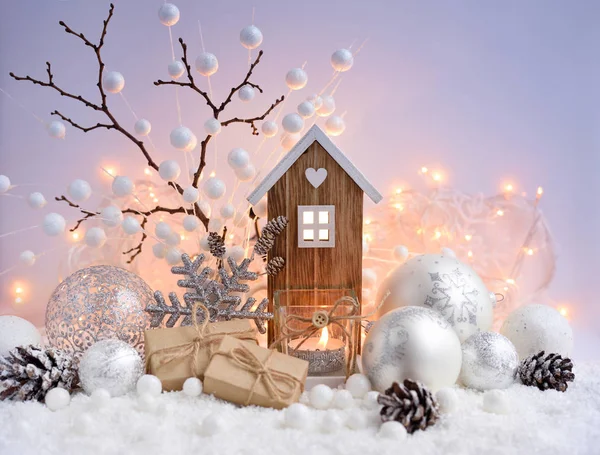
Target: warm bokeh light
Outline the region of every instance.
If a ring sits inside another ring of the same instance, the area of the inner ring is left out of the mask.
[[[396,189],[395,192],[396,195],[400,195],[402,193],[403,189],[400,187]]]
[[[152,172],[150,168],[145,168],[144,173],[145,175],[150,176],[152,175]]]
[[[512,183],[505,183],[503,187],[504,191],[508,193],[513,192],[515,187],[514,186]]]
[[[496,213],[497,215],[498,216],[502,216],[504,215],[504,211],[500,209],[499,210],[498,209]]]
[[[214,177],[216,176],[216,172],[214,171],[212,171],[209,175],[210,177]]]
[[[470,241],[472,239],[472,235],[470,234],[465,234],[465,236],[464,237],[466,241]]]
[[[400,211],[402,211],[404,207],[403,206],[402,204],[398,203],[393,205],[395,206],[394,207]]]
[[[514,285],[515,284],[515,280],[511,278],[509,278],[505,280],[506,282],[507,283],[511,285]]]
[[[365,222],[366,226],[367,225],[371,224],[371,219],[366,219]]]
[[[428,172],[428,168],[424,166],[423,166],[420,171],[422,174],[426,174]]]
[[[534,254],[534,250],[532,248],[528,248],[527,250],[526,248],[526,254],[530,256],[532,256]]]
[[[473,253],[470,249],[467,254],[468,257],[471,258],[473,257]]]

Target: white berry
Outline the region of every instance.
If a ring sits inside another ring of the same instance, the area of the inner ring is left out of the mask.
[[[56,411],[67,407],[70,403],[71,398],[68,391],[60,387],[56,387],[48,391],[45,397],[45,403],[48,408],[52,411]]]
[[[372,389],[371,384],[367,376],[357,373],[350,376],[346,382],[345,388],[351,393],[354,398],[362,398]]]
[[[138,395],[144,395],[159,396],[162,392],[162,384],[159,378],[153,375],[145,374],[138,379],[137,383],[136,388]]]
[[[304,429],[309,425],[310,421],[310,412],[308,408],[304,404],[298,403],[294,403],[286,408],[284,412],[284,422],[287,427],[297,429]]]
[[[333,402],[333,407],[340,409],[346,409],[352,407],[354,404],[354,399],[351,393],[347,390],[342,389],[335,392],[335,396]]]
[[[326,385],[322,384],[318,384],[310,392],[310,402],[311,406],[317,409],[327,409],[331,406],[334,397],[334,393],[332,389]]]
[[[197,397],[201,395],[203,390],[203,385],[201,380],[195,377],[190,377],[184,382],[183,387],[183,393],[188,396],[193,397]]]

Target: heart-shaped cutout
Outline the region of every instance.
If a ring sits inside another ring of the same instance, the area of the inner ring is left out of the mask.
[[[318,188],[325,180],[327,176],[327,170],[324,168],[319,168],[317,171],[313,168],[307,168],[305,172],[306,179],[315,187],[313,188]]]

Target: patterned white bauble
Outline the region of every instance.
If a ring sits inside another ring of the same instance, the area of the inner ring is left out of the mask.
[[[110,205],[105,207],[101,210],[101,219],[104,225],[110,227],[115,227],[121,224],[123,220],[123,214],[120,208],[114,205]]]
[[[354,62],[353,55],[351,51],[347,49],[339,49],[333,53],[330,60],[332,66],[336,71],[343,72],[348,71],[352,66]]]
[[[327,119],[325,125],[325,129],[327,133],[331,136],[337,136],[341,135],[344,131],[346,127],[344,119],[341,116],[333,115]]]
[[[192,186],[186,187],[183,193],[183,198],[185,202],[192,204],[198,201],[200,194],[198,189]]]
[[[8,355],[11,350],[18,346],[36,345],[40,345],[42,341],[41,335],[35,326],[30,322],[17,316],[9,315],[2,315],[0,318],[0,357],[4,357]]]
[[[284,411],[284,422],[286,427],[290,428],[299,429],[303,429],[307,428],[310,424],[311,420],[311,414],[309,409],[306,405],[299,403],[294,403],[287,407]]]
[[[28,197],[28,203],[31,208],[36,209],[40,209],[46,206],[47,202],[43,194],[39,192],[32,192]],[[0,191],[1,195],[2,191]]]
[[[412,306],[393,310],[385,315],[372,326],[365,340],[362,357],[362,363],[365,374],[369,377],[373,388],[382,393],[395,382],[401,383],[407,378],[422,382],[434,391],[455,384],[460,372],[462,356],[460,342],[450,324],[439,315],[436,311],[426,308]]]
[[[30,250],[24,250],[19,256],[19,260],[22,265],[28,266],[32,266],[34,265],[36,261],[36,257],[34,252]]]
[[[220,212],[221,217],[225,219],[230,219],[234,217],[236,212],[235,206],[230,203],[228,203],[221,207]]]
[[[380,302],[387,295],[385,301],[378,314],[382,315],[393,309],[408,306],[419,306],[429,308],[439,312],[452,326],[462,342],[476,332],[489,330],[493,321],[493,303],[490,299],[489,292],[480,277],[467,265],[454,258],[438,254],[427,254],[414,257],[391,271],[379,287],[376,302]]]
[[[43,230],[46,235],[51,236],[57,236],[64,233],[66,226],[66,222],[63,216],[56,213],[49,213],[44,217],[43,224]]]
[[[298,105],[297,110],[298,114],[304,119],[310,118],[314,115],[316,110],[314,104],[309,101],[304,101]]]
[[[218,135],[221,131],[222,127],[220,122],[216,119],[213,117],[205,121],[204,126],[205,132],[210,135],[214,136]]]
[[[397,440],[398,441],[407,439],[407,432],[405,427],[399,422],[393,420],[382,423],[378,433],[378,436],[382,438],[389,439]]]
[[[94,248],[101,248],[105,244],[107,240],[107,236],[104,230],[100,227],[92,227],[85,233],[85,237],[84,239],[87,246]]]
[[[195,377],[191,377],[186,379],[183,385],[182,391],[186,396],[193,397],[197,397],[201,395],[203,390],[203,384],[201,380]]]
[[[164,240],[168,238],[171,234],[172,230],[170,226],[167,222],[161,221],[156,224],[155,229],[155,234],[157,238]]]
[[[239,180],[243,182],[248,181],[254,178],[256,174],[256,169],[254,165],[250,164],[249,163],[246,167],[238,169],[235,169],[235,174],[238,179]]]
[[[231,258],[238,263],[245,257],[245,250],[242,246],[238,245],[233,245],[235,246],[227,247],[226,256]]]
[[[216,217],[212,217],[209,221],[208,226],[208,231],[211,232],[219,232],[223,229],[224,225],[224,222],[220,219]]]
[[[210,218],[212,213],[212,209],[210,203],[207,201],[201,200],[196,203],[197,206],[201,211],[203,213],[207,216],[206,217]]]
[[[262,43],[263,39],[262,33],[259,28],[253,25],[250,25],[243,28],[240,33],[240,41],[243,46],[248,49],[254,49],[258,47]]]
[[[186,231],[191,232],[195,231],[198,227],[199,227],[200,223],[199,219],[194,215],[186,215],[184,218],[183,222],[183,226]]]
[[[516,309],[506,318],[500,330],[501,334],[505,336],[513,343],[520,358],[522,360],[541,351],[548,353],[557,353],[565,357],[570,357],[573,346],[573,332],[567,320],[555,309],[547,305],[535,304],[529,304]]]
[[[462,366],[460,376],[460,380],[464,386],[481,391],[495,389],[504,389],[513,384],[519,363],[518,355],[512,343],[505,336],[492,332],[480,332],[472,335],[462,344]]]
[[[57,120],[55,120],[50,122],[47,126],[47,131],[51,138],[62,139],[66,136],[66,128],[64,123]]]
[[[203,52],[195,59],[195,65],[196,69],[201,75],[206,76],[210,76],[216,73],[218,69],[218,61],[217,57],[213,54],[208,52]]]
[[[233,148],[229,153],[227,158],[229,166],[233,169],[240,169],[246,167],[249,163],[250,158],[248,152],[241,148]]]
[[[323,103],[323,99],[320,95],[316,94],[310,95],[312,96],[307,97],[307,101],[311,102],[314,106],[315,110],[316,110],[320,109]]]
[[[336,390],[333,402],[333,407],[340,409],[346,409],[352,407],[354,404],[354,398],[351,392],[344,389]]]
[[[134,130],[137,135],[143,136],[147,136],[151,131],[151,122],[146,119],[141,119],[137,120],[134,125]]]
[[[304,120],[299,114],[295,113],[291,113],[284,116],[282,120],[282,126],[284,130],[288,133],[292,134],[300,132],[304,127]]]
[[[308,79],[307,73],[303,69],[299,68],[293,68],[287,72],[285,79],[288,87],[292,90],[299,90],[305,87],[307,83]]]
[[[155,257],[159,259],[164,259],[166,255],[167,251],[167,246],[162,243],[157,243],[152,246],[152,250]]]
[[[254,206],[253,204],[252,209],[255,215],[261,218],[266,218],[268,213],[268,205],[267,200],[268,199],[264,198],[257,202]]]
[[[294,146],[299,140],[301,136],[298,134],[291,134],[287,133],[282,135],[281,141],[281,145],[284,150],[287,151],[291,150]]]
[[[203,186],[203,190],[206,196],[211,199],[215,200],[221,198],[225,194],[226,190],[226,186],[224,182],[216,177],[212,177],[207,179]]]
[[[178,265],[181,261],[181,257],[182,253],[181,252],[178,248],[172,247],[167,250],[165,257],[165,258],[168,264],[172,266]]]
[[[10,189],[11,185],[10,178],[4,175],[0,175],[0,194],[4,194],[5,193]]]
[[[181,61],[177,60],[173,60],[168,66],[168,73],[170,77],[174,79],[178,79],[183,75],[185,71],[185,67],[183,63]]]
[[[330,115],[334,112],[336,108],[335,99],[330,95],[324,95],[322,98],[322,104],[320,108],[318,108],[316,112],[318,116],[322,117],[326,117]]]
[[[240,100],[244,102],[248,102],[252,100],[255,96],[255,90],[252,86],[248,85],[243,85],[238,92],[238,96]]]
[[[273,137],[277,134],[278,130],[278,126],[276,122],[267,120],[269,121],[267,121],[263,122],[261,126],[261,130],[264,135],[269,138]]]
[[[170,142],[173,147],[179,150],[186,151],[192,151],[195,147],[197,143],[197,139],[193,132],[188,128],[184,126],[179,126],[171,131],[170,136]]]
[[[135,186],[133,182],[129,177],[125,176],[116,176],[113,181],[111,187],[113,194],[118,197],[124,197],[129,195],[133,193]]]
[[[123,341],[115,339],[107,339],[95,343],[86,351],[81,358],[79,369],[81,384],[86,393],[90,394],[99,388],[106,389],[112,397],[117,397],[125,394],[134,389],[138,380],[143,373],[144,369],[142,360],[135,348]]]
[[[109,92],[115,94],[121,92],[124,87],[125,83],[124,77],[120,72],[114,71],[110,71],[105,73],[103,78],[103,82],[102,84],[104,89]]]
[[[124,231],[127,235],[133,235],[141,231],[142,229],[140,222],[132,216],[128,216],[123,219],[121,226]]]
[[[57,411],[66,407],[69,406],[71,399],[69,392],[63,388],[57,387],[49,390],[46,394],[44,400],[47,407],[52,411]]]
[[[179,177],[181,173],[181,169],[177,161],[173,160],[166,160],[161,162],[159,166],[159,175],[163,180],[168,181],[174,181]]]
[[[334,391],[328,386],[324,384],[318,384],[310,390],[309,395],[310,405],[316,409],[329,409],[332,404],[334,397]]]
[[[362,398],[370,391],[372,387],[369,379],[365,374],[355,373],[348,378],[345,385],[346,390],[350,392],[354,398]]]
[[[153,375],[149,374],[143,374],[138,380],[136,384],[136,391],[139,396],[144,395],[148,395],[156,397],[161,395],[162,391],[162,385],[161,380],[157,377]]]
[[[180,16],[180,12],[178,8],[173,4],[169,3],[165,3],[159,8],[158,15],[159,19],[162,24],[166,26],[172,26],[176,24],[179,20]]]
[[[76,179],[69,185],[67,191],[72,200],[76,202],[83,202],[87,200],[91,196],[92,192],[91,187],[87,181],[79,179]]]

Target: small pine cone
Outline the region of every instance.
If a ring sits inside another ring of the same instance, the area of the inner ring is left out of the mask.
[[[542,390],[553,389],[564,393],[568,387],[568,382],[572,382],[576,376],[572,373],[573,363],[569,358],[562,358],[562,356],[556,353],[552,353],[545,356],[545,352],[543,351],[531,356],[522,361],[519,367],[519,376],[523,384],[529,386],[535,386]]]
[[[262,235],[265,235],[265,232],[270,232],[275,237],[281,234],[286,227],[288,223],[288,219],[283,216],[279,216],[271,220],[266,224],[262,231]]]
[[[209,251],[214,257],[221,258],[223,257],[226,251],[226,247],[225,247],[223,239],[219,234],[215,232],[209,233],[208,241]]]
[[[274,276],[281,272],[285,265],[285,260],[281,257],[274,257],[267,263],[266,268],[266,273],[269,275]]]
[[[400,422],[406,429],[408,433],[412,433],[417,430],[424,430],[429,426],[434,424],[439,416],[438,409],[438,405],[432,393],[423,385],[407,378],[402,385],[396,382],[388,389],[384,393],[379,395],[378,403],[384,406],[380,412],[381,418],[383,422],[394,420]]]
[[[43,401],[47,392],[52,388],[59,387],[66,389],[70,392],[79,387],[79,381],[77,365],[73,357],[60,350],[52,348],[45,349],[38,346],[15,347],[6,357],[0,357],[0,385],[5,388],[0,394],[0,400],[9,399],[19,401],[25,401],[32,400]]]
[[[262,256],[266,256],[267,254],[273,246],[275,242],[275,236],[269,231],[265,231],[263,228],[263,232],[260,238],[256,242],[254,247],[254,251],[258,254]]]

